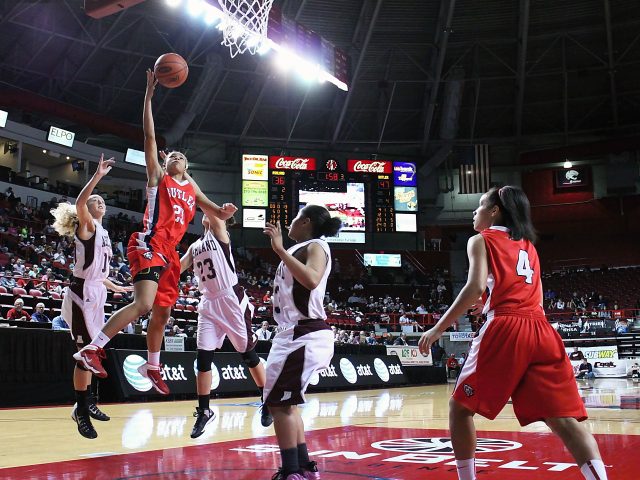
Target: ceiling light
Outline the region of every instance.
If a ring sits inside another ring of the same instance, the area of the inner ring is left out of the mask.
[[[571,162],[567,159],[566,159],[563,165],[565,169],[569,169],[573,167],[572,162]]]

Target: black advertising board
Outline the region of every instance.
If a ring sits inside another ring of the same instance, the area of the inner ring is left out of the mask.
[[[337,388],[346,388],[381,387],[406,384],[407,380],[397,357],[384,355],[334,355],[329,368],[312,378],[309,391],[322,391]],[[124,398],[155,395],[150,381],[138,372],[137,368],[145,362],[145,352],[137,350],[123,350],[107,349],[109,364],[108,373],[115,380]],[[256,386],[240,355],[236,353],[215,353],[212,365],[212,394],[243,394],[256,392]],[[163,363],[162,375],[172,394],[196,394],[196,352],[189,352],[162,352],[161,359]]]

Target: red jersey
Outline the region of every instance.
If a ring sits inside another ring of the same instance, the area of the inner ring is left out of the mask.
[[[164,174],[158,185],[154,187],[147,187],[146,192],[148,201],[143,220],[144,230],[144,242],[149,243],[153,240],[164,243],[171,248],[175,248],[183,237],[191,221],[194,217],[196,209],[196,197],[194,188],[188,180],[181,182],[176,181],[171,176]]]
[[[530,315],[534,313],[544,313],[541,305],[542,299],[542,289],[540,277],[540,265],[536,249],[528,239],[512,240],[509,236],[508,228],[495,226],[481,231],[486,247],[489,273],[487,283],[489,294],[483,313],[491,313],[498,310],[516,315],[520,313],[525,313]]]

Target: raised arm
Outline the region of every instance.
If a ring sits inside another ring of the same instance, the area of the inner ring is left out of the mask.
[[[181,269],[180,272],[181,274],[191,266],[193,262],[193,259],[191,250],[191,246],[190,246],[185,254],[181,257],[180,261],[180,265]]]
[[[103,153],[99,161],[98,168],[90,180],[81,191],[76,200],[76,209],[79,223],[77,231],[79,238],[86,240],[90,238],[95,231],[95,227],[93,223],[93,218],[88,209],[87,202],[100,179],[109,173],[115,163],[114,157],[104,161]]]
[[[147,185],[151,187],[157,186],[163,174],[163,170],[158,160],[158,152],[155,134],[155,130],[152,109],[152,99],[157,82],[151,69],[147,69],[147,84],[144,101],[143,117],[144,145],[146,168],[148,180]]]
[[[325,272],[327,265],[327,255],[322,247],[316,243],[310,243],[307,248],[307,254],[306,261],[302,262],[286,251],[283,246],[281,229],[279,224],[274,225],[270,223],[267,223],[264,231],[271,239],[272,248],[285,264],[295,279],[307,289],[312,290],[318,286]]]
[[[196,194],[196,202],[199,208],[211,219],[218,219],[225,221],[231,217],[239,209],[230,203],[226,203],[221,207],[209,199],[201,190],[197,184],[189,174],[185,172],[184,176],[192,185]]]

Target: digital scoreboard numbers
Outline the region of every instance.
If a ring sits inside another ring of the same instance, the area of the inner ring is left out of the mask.
[[[290,185],[290,180],[284,171],[279,171],[275,170],[270,172],[269,203],[269,207],[268,222],[274,224],[280,223],[283,226],[289,226],[292,220],[291,215],[291,207],[289,199],[291,186]]]
[[[375,233],[387,233],[395,231],[395,221],[394,202],[392,185],[392,181],[390,175],[378,175],[373,189],[374,197],[374,223],[373,227]]]

